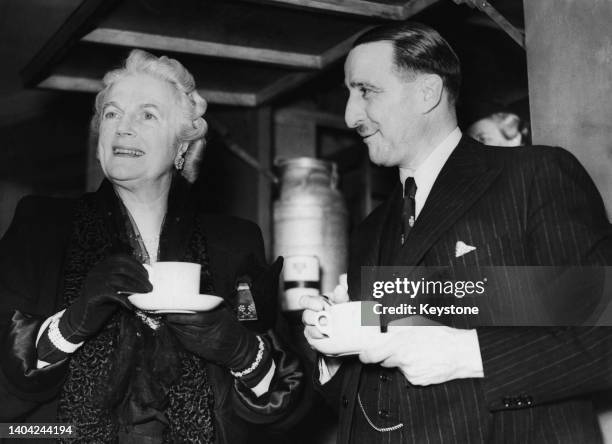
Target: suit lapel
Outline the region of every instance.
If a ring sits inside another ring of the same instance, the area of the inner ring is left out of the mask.
[[[465,135],[451,155],[438,176],[422,210],[404,245],[401,249],[396,259],[396,264],[409,265],[418,265],[424,255],[441,235],[451,227],[489,187],[502,170],[500,166],[488,166],[480,152],[483,148],[470,142]]]
[[[380,213],[372,225],[371,228],[362,233],[363,238],[359,240],[363,247],[359,258],[362,266],[373,266],[380,265],[384,261],[383,252],[388,249],[393,241],[388,234],[387,230],[391,224],[393,217],[397,215],[394,212],[394,205],[401,196],[402,191],[400,186],[396,186],[394,190],[387,200],[383,203],[381,208],[379,209]]]
[[[382,253],[388,246],[392,239],[388,239],[386,230],[388,222],[393,215],[393,205],[394,201],[401,193],[401,187],[398,186],[381,206],[375,209],[362,224],[351,242],[351,253],[349,259],[348,277],[351,297],[355,299],[361,298],[361,267],[366,266],[377,266],[381,264],[382,258]]]

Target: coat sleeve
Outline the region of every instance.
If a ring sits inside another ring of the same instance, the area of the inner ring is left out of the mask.
[[[491,410],[526,407],[589,394],[612,388],[612,328],[567,326],[557,328],[535,327],[489,327],[477,329],[484,370],[484,393]],[[601,266],[603,274],[612,263],[612,235],[601,197],[587,173],[570,153],[560,149],[546,151],[543,161],[539,162],[528,189],[530,200],[527,206],[526,242],[530,256],[530,265],[543,266]],[[610,299],[610,283],[604,282],[603,290],[585,292],[580,295],[580,304],[606,306]],[[604,296],[602,301],[592,300]]]
[[[289,427],[300,419],[303,413],[298,408],[304,392],[304,372],[302,363],[295,353],[283,338],[284,318],[278,314],[278,281],[282,266],[282,260],[269,265],[265,258],[263,239],[259,227],[252,223],[238,219],[226,219],[222,224],[220,220],[209,226],[209,230],[214,230],[216,241],[209,243],[212,273],[216,291],[234,294],[227,299],[236,303],[236,290],[238,281],[249,283],[250,290],[257,314],[257,319],[244,321],[244,325],[261,336],[272,354],[276,368],[268,392],[258,397],[248,388],[236,380],[232,394],[232,402],[236,413],[248,422],[255,424],[272,424],[279,429]]]
[[[53,271],[53,267],[59,267],[59,261],[51,256],[52,244],[59,241],[62,237],[57,230],[43,228],[48,220],[40,210],[40,201],[35,198],[25,198],[19,203],[13,222],[0,242],[0,399],[2,403],[0,407],[0,420],[10,421],[24,417],[42,403],[46,402],[55,397],[61,387],[67,368],[67,364],[63,361],[42,369],[36,369],[37,357],[35,343],[39,327],[45,318],[52,314],[56,308],[56,288],[57,276]]]
[[[2,359],[0,375],[0,398],[3,402],[0,411],[0,420],[9,421],[22,418],[39,405],[56,397],[62,386],[67,370],[67,360],[63,360],[40,369],[37,368],[36,348],[35,344],[38,330],[43,320],[39,318],[16,311],[9,326],[3,334],[1,346]]]
[[[270,350],[276,367],[275,372],[267,392],[256,398],[251,390],[247,390],[237,380],[235,383],[234,397],[237,413],[248,421],[257,424],[275,424],[276,428],[286,428],[297,422],[304,413],[298,408],[304,392],[305,377],[303,365],[297,354],[286,341],[282,332],[286,330],[283,317],[279,315],[278,298],[278,288],[279,276],[282,269],[282,258],[278,259],[271,265],[267,265],[261,232],[258,226],[252,225],[247,235],[251,240],[242,243],[251,246],[246,262],[242,264],[238,275],[250,275],[250,286],[257,313],[257,321],[251,322],[249,327],[261,334]]]

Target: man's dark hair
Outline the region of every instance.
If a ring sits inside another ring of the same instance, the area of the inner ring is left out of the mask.
[[[446,40],[434,29],[420,23],[407,21],[399,23],[378,26],[359,36],[353,44],[353,48],[362,44],[383,41],[390,41],[394,47],[394,62],[399,69],[408,72],[437,74],[442,78],[445,89],[448,91],[450,102],[455,103],[458,99],[461,82],[461,73],[459,59]]]

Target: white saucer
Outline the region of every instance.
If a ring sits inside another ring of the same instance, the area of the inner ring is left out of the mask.
[[[135,293],[128,297],[129,301],[140,310],[152,312],[157,314],[166,313],[194,313],[200,311],[207,311],[213,309],[223,302],[223,298],[215,295],[202,294],[183,298],[166,299],[162,299],[158,296],[151,293]]]

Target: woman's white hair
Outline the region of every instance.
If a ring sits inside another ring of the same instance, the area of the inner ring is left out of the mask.
[[[188,147],[184,155],[185,161],[181,174],[190,182],[194,182],[198,174],[198,167],[204,151],[204,137],[207,131],[207,124],[203,117],[208,103],[201,97],[195,88],[195,82],[193,76],[181,63],[176,60],[165,56],[157,57],[145,51],[134,49],[130,53],[122,67],[108,72],[102,80],[103,88],[97,95],[95,101],[95,112],[92,118],[90,127],[92,144],[97,145],[101,113],[106,95],[112,85],[120,79],[130,75],[145,74],[167,82],[172,86],[183,114],[177,133],[177,143],[187,143]]]

